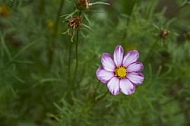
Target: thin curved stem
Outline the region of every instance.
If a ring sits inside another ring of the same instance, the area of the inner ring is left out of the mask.
[[[73,43],[70,43],[69,52],[68,66],[68,81],[70,85],[71,83],[71,66],[70,68],[71,64],[71,59],[72,51],[72,47]]]
[[[159,39],[160,38],[157,38],[150,48],[150,49],[146,55],[143,61],[144,63],[146,61],[153,50]]]
[[[60,17],[61,13],[65,2],[65,0],[61,0],[61,2],[59,8],[57,12],[56,20],[55,21],[54,34],[52,36],[52,41],[51,39],[50,44],[48,48],[48,62],[51,66],[53,59],[54,55],[54,51],[55,43],[57,37],[57,33],[59,29],[57,28],[59,28],[58,25],[59,27]]]
[[[74,77],[73,81],[74,79],[74,83],[76,83],[76,76],[78,68],[78,49],[79,35],[79,30],[77,30],[76,33],[76,39],[75,52],[76,59],[75,66]]]
[[[73,81],[75,82],[73,84],[77,83],[76,82],[76,76],[78,68],[78,50],[79,36],[79,29],[77,29],[76,32],[76,42],[75,51],[76,61],[75,66],[74,77]],[[81,12],[80,10],[78,15],[81,16]],[[75,87],[75,86],[74,85],[74,87]]]

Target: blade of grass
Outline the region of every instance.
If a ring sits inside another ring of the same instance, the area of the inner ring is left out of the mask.
[[[3,36],[1,36],[1,40],[2,46],[5,51],[5,52],[7,55],[10,61],[12,60],[12,57],[10,52],[4,40]]]

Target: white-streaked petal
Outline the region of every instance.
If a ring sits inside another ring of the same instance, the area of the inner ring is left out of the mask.
[[[114,52],[114,56],[113,54],[114,61],[116,65],[117,66],[121,66],[123,60],[124,52],[123,47],[120,45],[119,45],[115,48]]]
[[[97,77],[101,82],[106,83],[114,76],[114,73],[109,71],[104,70],[101,66],[100,68],[97,69],[96,74]]]
[[[128,73],[127,77],[132,83],[136,85],[141,84],[143,83],[144,79],[144,75],[142,73],[138,73],[132,72],[133,73]]]
[[[133,50],[128,52],[127,53],[124,57],[123,62],[123,66],[127,67],[129,65],[132,63],[137,61],[139,57],[139,54],[137,50]]]
[[[142,63],[138,62],[135,62],[131,64],[127,67],[127,72],[141,72],[142,71],[144,67]]]
[[[115,65],[113,60],[110,54],[108,53],[103,53],[101,61],[102,63],[103,68],[108,71],[114,71],[115,69]]]
[[[117,77],[113,77],[108,83],[107,85],[110,92],[114,95],[120,94],[119,93],[120,90],[119,85],[119,81],[120,81]]]
[[[127,95],[133,94],[135,91],[135,86],[127,79],[121,79],[120,82],[120,88],[121,92]]]

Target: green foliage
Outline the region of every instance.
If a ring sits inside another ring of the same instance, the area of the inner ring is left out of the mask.
[[[175,8],[172,8],[167,2],[155,0],[156,1],[149,0],[145,1],[129,0],[114,1],[110,0],[99,1],[87,9],[83,8],[76,8],[76,1],[68,0],[41,0],[37,1],[27,0],[2,0],[0,3],[0,106],[0,126],[7,126],[84,126],[88,125],[97,126],[97,125],[112,126],[140,125],[145,126],[153,125],[157,126],[164,125],[169,126],[190,125],[190,101],[189,84],[190,80],[189,75],[190,68],[189,64],[190,60],[190,40],[189,5],[188,1],[174,0]],[[145,77],[144,83],[136,88],[136,92],[128,96],[121,94],[114,96],[109,93],[106,85],[98,81],[95,73],[101,62],[101,57],[104,52],[112,53],[115,47],[120,44],[127,50],[136,49],[140,52],[140,60],[144,65],[144,69],[143,73]],[[68,20],[78,15],[82,17],[82,27],[74,29],[68,26]],[[167,30],[167,35],[162,31]],[[106,2],[111,3],[108,6]],[[166,5],[161,8],[160,5]]]

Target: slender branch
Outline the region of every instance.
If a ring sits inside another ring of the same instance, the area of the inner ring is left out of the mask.
[[[61,1],[57,14],[55,24],[55,32],[54,36],[56,39],[58,29],[58,25],[59,25],[60,18],[62,11],[65,0],[61,0]]]
[[[73,80],[75,85],[76,81],[76,76],[78,68],[78,49],[79,35],[79,30],[77,28],[76,35],[76,42],[75,49],[76,61],[75,65],[74,78]]]
[[[157,38],[150,48],[143,61],[144,63],[148,58],[149,56],[152,52],[159,39],[160,38]]]
[[[71,83],[71,66],[70,68],[71,64],[71,59],[72,51],[72,47],[73,43],[71,41],[69,49],[69,53],[68,66],[68,79],[70,85]]]
[[[76,44],[75,49],[76,61],[74,75],[74,80],[73,78],[74,83],[73,84],[77,83],[76,82],[76,76],[78,68],[78,50],[79,36],[79,29],[77,29],[76,34]],[[80,10],[78,15],[81,16],[81,12]]]
[[[55,42],[57,38],[58,33],[57,35],[57,33],[59,29],[58,30],[59,26],[58,28],[60,20],[60,15],[61,15],[65,0],[61,0],[61,2],[59,8],[57,12],[57,14],[55,22],[54,33],[52,37],[52,41],[51,39],[50,44],[48,48],[48,58],[49,62],[48,60],[49,65],[51,65],[53,60],[54,54]]]

